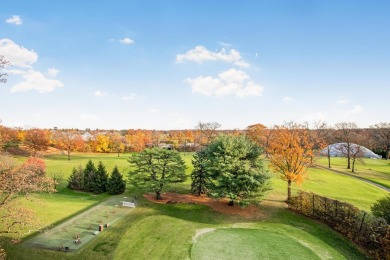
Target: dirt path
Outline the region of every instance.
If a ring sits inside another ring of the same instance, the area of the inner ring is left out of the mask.
[[[382,185],[369,180],[352,174],[344,172],[330,168],[319,165],[316,165],[316,167],[317,167],[329,170],[334,172],[337,173],[341,174],[355,178],[356,178],[363,181],[367,183],[375,186],[388,192],[390,192],[390,188],[386,187]]]

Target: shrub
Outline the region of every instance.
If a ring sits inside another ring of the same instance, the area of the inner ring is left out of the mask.
[[[292,197],[289,203],[290,209],[297,212],[312,218],[320,220],[336,230],[365,249],[368,254],[374,259],[389,259],[390,253],[390,227],[382,216],[378,218],[366,212],[362,211],[350,204],[324,197],[311,193],[304,192],[300,191],[297,197]],[[390,196],[387,198],[381,200],[387,199],[387,205],[390,205]]]
[[[384,218],[387,222],[388,223],[390,224],[390,194],[387,194],[389,195],[375,202],[371,209],[372,212],[375,216]]]

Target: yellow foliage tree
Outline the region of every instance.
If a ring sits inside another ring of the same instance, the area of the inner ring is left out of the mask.
[[[310,130],[304,126],[293,122],[289,122],[279,126],[275,126],[268,148],[268,151],[271,164],[275,171],[281,174],[282,179],[287,181],[288,185],[288,192],[287,201],[291,200],[291,184],[294,182],[300,185],[305,178],[307,171],[306,171],[311,162],[311,158],[314,156],[313,149],[314,144],[310,136]]]

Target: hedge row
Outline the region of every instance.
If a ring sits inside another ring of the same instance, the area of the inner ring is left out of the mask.
[[[319,220],[328,225],[365,249],[370,256],[375,259],[386,259],[390,260],[390,225],[388,225],[384,219],[375,217],[367,212],[362,211],[350,204],[331,199],[314,194],[300,191],[298,195],[292,198],[289,203],[289,207],[294,211],[309,217]]]

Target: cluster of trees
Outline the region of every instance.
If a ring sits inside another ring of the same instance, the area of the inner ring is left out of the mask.
[[[317,155],[330,144],[339,143],[344,143],[336,147],[347,159],[347,163],[346,167],[353,172],[355,171],[354,167],[356,160],[363,157],[363,146],[383,156],[383,158],[388,159],[390,150],[390,123],[383,122],[370,126],[370,128],[359,128],[355,122],[342,122],[338,123],[333,126],[321,121],[317,121],[311,127],[308,123],[300,124],[299,127],[308,131],[310,140],[313,144],[314,153]],[[266,149],[267,154],[268,156],[268,148],[274,134],[278,132],[278,126],[268,128],[261,124],[248,126],[246,130],[246,135],[253,140]],[[328,155],[328,166],[331,167],[330,149],[324,155]]]
[[[109,177],[108,174],[103,163],[100,160],[96,169],[95,165],[90,159],[84,168],[80,165],[76,168],[74,168],[68,180],[68,188],[75,190],[90,192],[97,194],[107,192],[110,194],[122,194],[125,190],[126,184],[116,165],[110,175]]]
[[[34,128],[28,129],[3,127],[0,121],[0,149],[5,150],[11,147],[18,146],[25,148],[34,156],[53,147],[66,151],[69,161],[71,158],[71,152],[118,153],[118,158],[120,153],[127,152],[140,152],[146,148],[159,147],[167,147],[181,151],[194,151],[207,144],[211,139],[221,132],[217,130],[221,125],[215,122],[205,123],[200,123],[192,130],[176,130],[166,131],[133,129],[117,131],[115,130],[92,130],[88,129],[84,130],[72,129],[44,129]],[[225,133],[237,134],[241,131],[231,130],[226,130]]]
[[[194,166],[194,170],[191,175],[191,190],[199,195],[204,193],[217,198],[228,198],[231,206],[237,201],[241,204],[258,203],[265,191],[269,189],[269,182],[270,176],[267,172],[260,157],[261,150],[259,146],[254,143],[244,136],[230,136],[222,135],[212,140],[204,149],[195,154],[193,162]],[[137,186],[151,192],[155,192],[157,199],[161,199],[161,194],[167,186],[164,184],[182,182],[186,180],[185,170],[186,168],[185,163],[178,152],[174,150],[168,150],[160,148],[152,148],[133,155],[129,160],[133,169],[129,174],[129,180]]]
[[[159,147],[164,147],[181,151],[199,151],[218,135],[223,134],[236,136],[244,134],[263,148],[268,157],[268,148],[271,138],[277,130],[277,126],[269,127],[259,124],[249,126],[244,130],[218,130],[221,126],[218,122],[198,123],[193,130],[172,130],[168,131],[146,130],[123,130],[119,131],[109,130],[98,130],[58,129],[54,130],[33,128],[29,129],[11,128],[3,126],[0,121],[0,149],[5,150],[14,146],[21,146],[29,150],[32,156],[47,150],[51,146],[66,151],[69,160],[72,152],[78,151],[82,152],[115,153],[132,152],[140,152],[146,148]],[[348,169],[353,169],[354,161],[362,155],[360,147],[366,147],[381,155],[385,158],[389,158],[390,148],[390,123],[380,123],[373,125],[369,128],[359,128],[355,122],[341,122],[332,126],[324,122],[315,122],[311,126],[307,123],[301,124],[302,128],[308,129],[315,149],[318,152],[329,144],[342,142],[346,143],[346,147],[340,147],[340,151],[343,151],[348,159]],[[357,149],[350,149],[356,144]]]

